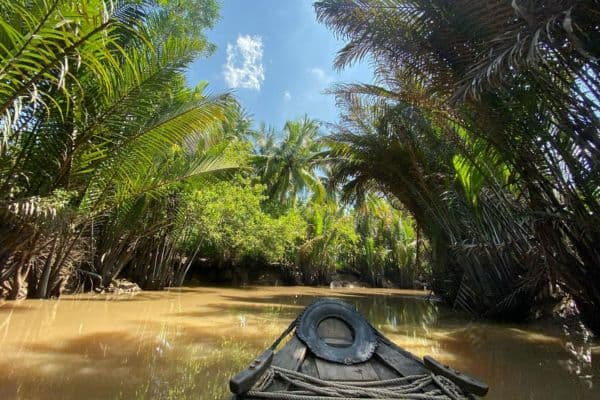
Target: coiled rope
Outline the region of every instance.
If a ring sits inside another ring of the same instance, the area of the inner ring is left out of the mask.
[[[361,399],[384,400],[469,400],[455,384],[446,378],[438,375],[428,374],[409,376],[386,380],[376,381],[350,382],[336,382],[323,380],[309,375],[275,366],[271,366],[252,389],[247,393],[246,398],[292,400],[357,400]],[[266,392],[265,389],[269,387],[275,378],[280,379],[295,387],[301,389],[292,391]],[[428,385],[433,385],[437,388],[424,391]]]

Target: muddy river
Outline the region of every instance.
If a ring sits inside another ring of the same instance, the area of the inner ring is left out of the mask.
[[[240,288],[185,288],[160,292],[144,292],[133,295],[91,295],[65,296],[59,300],[0,303],[0,399],[46,400],[51,399],[226,399],[228,378],[271,343],[305,305],[320,296],[338,297],[353,303],[379,329],[395,342],[418,356],[431,355],[487,382],[492,387],[487,399],[544,399],[600,399],[600,366],[597,361],[599,345],[568,327],[533,325],[512,325],[470,321],[467,317],[426,299],[421,292],[369,289],[352,289],[336,290],[300,287]]]

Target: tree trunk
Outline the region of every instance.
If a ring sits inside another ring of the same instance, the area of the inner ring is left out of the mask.
[[[40,278],[37,284],[37,289],[35,295],[36,298],[46,298],[48,290],[48,282],[49,284],[54,259],[58,257],[55,253],[56,247],[58,240],[54,239],[51,250],[48,255],[45,261]]]
[[[417,272],[421,272],[421,261],[420,252],[421,254],[420,247],[421,243],[420,236],[420,229],[418,221],[416,224],[416,253],[415,264]]]
[[[14,274],[10,292],[8,293],[7,300],[17,300],[22,298],[21,293],[26,279],[29,271],[29,265],[26,266],[21,262]]]
[[[188,272],[200,249],[201,245],[198,245],[189,261],[183,269],[183,270],[179,272],[177,279],[176,277],[176,282],[177,286],[182,286],[184,282],[186,276]]]
[[[50,262],[46,262],[43,269],[42,274],[38,283],[36,294],[36,298],[46,298],[48,290],[48,286],[50,278],[51,273],[51,269],[52,263]],[[48,256],[51,257],[53,256]]]

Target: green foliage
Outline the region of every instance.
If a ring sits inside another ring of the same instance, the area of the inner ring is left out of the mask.
[[[599,219],[598,128],[600,87],[597,81],[599,44],[597,1],[502,1],[324,0],[315,3],[318,18],[348,41],[338,53],[335,64],[340,68],[367,57],[375,63],[378,85],[339,85],[334,91],[346,106],[344,119],[333,138],[338,144],[335,151],[340,160],[336,174],[351,192],[374,186],[397,197],[411,212],[430,239],[439,290],[453,303],[479,314],[493,314],[511,318],[525,317],[538,288],[551,279],[574,297],[590,327],[600,332],[600,294],[598,287],[600,255],[596,244],[600,238]]]
[[[193,60],[211,49],[202,32],[216,19],[214,1],[180,2],[74,0],[1,2],[0,25],[0,69],[3,78],[0,90],[0,124],[4,133],[0,149],[0,228],[2,232],[0,251],[0,290],[13,298],[26,294],[31,297],[58,296],[67,284],[74,285],[77,277],[105,286],[126,267],[150,287],[161,287],[175,279],[173,264],[180,264],[175,244],[177,231],[171,220],[177,213],[178,185],[183,181],[233,168],[237,164],[224,158],[224,149],[199,152],[194,144],[225,117],[225,110],[232,105],[228,96],[208,97],[199,89],[188,89],[182,71]],[[68,205],[42,212],[17,213],[21,204],[45,204],[64,192],[71,193]],[[205,13],[201,25],[190,19]],[[131,258],[140,254],[145,255],[134,262]],[[145,257],[161,260],[147,263]]]
[[[337,206],[334,201],[324,203],[309,202],[304,211],[305,217],[309,223],[307,240],[298,248],[298,265],[301,269],[304,281],[310,283],[318,283],[327,282],[331,274],[348,266],[347,262],[351,260],[358,238],[355,228],[353,217]]]
[[[214,51],[203,32],[218,20],[216,0],[128,0],[113,2],[98,0],[22,0],[0,3],[0,142],[0,297],[58,297],[65,289],[78,290],[107,288],[116,277],[127,277],[148,290],[183,284],[186,274],[200,257],[215,265],[237,271],[241,267],[276,265],[311,283],[327,283],[335,271],[352,272],[379,285],[387,275],[411,287],[416,266],[412,225],[402,211],[393,209],[386,201],[371,194],[367,208],[339,204],[337,189],[329,183],[327,151],[317,122],[307,117],[286,123],[280,136],[271,131],[252,131],[252,121],[231,95],[206,96],[206,81],[190,89],[183,73],[191,62]]]
[[[370,194],[363,203],[349,208],[340,208],[334,200],[323,202],[309,202],[303,212],[308,222],[308,240],[298,248],[298,265],[302,272],[304,281],[314,283],[329,281],[333,273],[340,272],[350,273],[375,286],[387,284],[386,279],[400,287],[413,288],[417,275],[415,234],[412,219],[399,210],[393,208],[386,199]]]
[[[204,40],[204,30],[212,28],[219,17],[219,3],[215,0],[155,0],[156,4],[161,7],[161,17],[171,21],[165,31],[168,36],[189,37],[194,39],[201,38]],[[207,50],[212,51],[214,46],[210,45]]]
[[[416,239],[413,219],[400,210],[394,209],[388,201],[380,197],[370,195],[356,211],[357,229],[360,234],[360,241],[356,267],[365,277],[370,275],[373,285],[381,285],[385,277],[391,277],[396,285],[403,287],[412,287],[417,279],[418,270],[421,266],[416,265]]]
[[[189,211],[194,217],[193,234],[191,240],[200,243],[203,255],[212,256],[217,264],[226,265],[239,264],[245,258],[261,259],[269,262],[284,263],[289,262],[290,252],[293,246],[304,237],[305,223],[298,211],[292,209],[279,216],[274,217],[264,212],[261,205],[265,198],[263,185],[250,183],[248,179],[238,177],[232,181],[212,183],[190,193]]]
[[[276,134],[274,130],[267,131],[263,130],[258,136],[257,145],[257,154],[255,158],[255,164],[262,181],[266,184],[269,197],[281,204],[291,203],[293,206],[301,195],[307,195],[307,190],[322,197],[324,189],[317,173],[318,168],[323,164],[322,144],[319,139],[319,124],[305,116],[302,120],[289,121],[285,124],[281,139],[276,141]]]
[[[366,107],[356,99],[348,104],[348,114],[343,124],[338,127],[338,133],[331,136],[332,155],[336,161],[333,167],[334,177],[342,183],[344,190],[355,197],[374,186],[398,199],[412,214],[430,240],[433,259],[434,287],[438,293],[476,314],[491,313],[502,315],[523,307],[533,293],[529,287],[523,287],[522,297],[515,298],[514,293],[520,275],[525,273],[526,254],[520,252],[528,248],[529,237],[526,231],[529,221],[525,219],[517,203],[500,195],[499,188],[488,185],[475,192],[479,201],[473,202],[459,179],[461,170],[455,171],[455,161],[461,149],[447,137],[455,137],[452,124],[440,125],[415,109],[402,103],[376,107]],[[365,254],[370,263],[378,255],[368,242]],[[370,122],[374,128],[364,129],[365,122]],[[471,295],[462,295],[468,284]],[[531,259],[532,267],[537,267],[539,260]],[[514,244],[510,248],[501,244],[508,241]],[[400,260],[402,250],[398,248]]]
[[[301,213],[307,224],[306,240],[295,249],[297,266],[303,282],[314,284],[328,283],[336,272],[350,273],[374,285],[382,285],[388,278],[395,284],[404,287],[413,287],[417,269],[415,253],[416,244],[411,219],[401,211],[395,209],[384,199],[371,194],[363,193],[369,200],[366,204],[359,202],[341,206],[336,185],[327,174],[334,158],[329,157],[325,141],[318,137],[318,125],[305,117],[303,120],[287,122],[284,128],[284,134],[282,140],[276,140],[276,132],[263,129],[254,135],[258,153],[253,162],[261,181],[267,185],[268,200],[264,204],[265,208],[278,215],[293,210]]]

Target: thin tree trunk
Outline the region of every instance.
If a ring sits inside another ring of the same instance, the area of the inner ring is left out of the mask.
[[[409,284],[414,288],[419,288],[422,284],[422,288],[426,290],[426,286],[424,282],[426,279],[419,279],[419,284],[415,286],[415,277],[421,276],[421,240],[420,225],[417,219],[416,224],[416,244],[415,267],[415,272],[413,276],[412,282]]]
[[[180,272],[176,282],[177,286],[182,286],[184,282],[186,276],[190,268],[200,249],[201,245],[198,245],[189,261],[185,267],[182,272]]]
[[[420,233],[420,227],[418,221],[416,224],[416,256],[415,263],[417,271],[420,271],[421,269],[420,244],[421,246]]]
[[[31,265],[27,264],[21,260],[17,269],[13,276],[13,283],[10,291],[7,297],[8,300],[17,300],[21,298],[20,296],[23,286],[28,274]]]
[[[55,258],[59,258],[55,254],[56,246],[59,239],[55,239],[53,242],[51,251],[49,253],[45,261],[40,278],[38,282],[35,298],[45,298],[47,294],[48,285],[50,278],[53,262]]]

